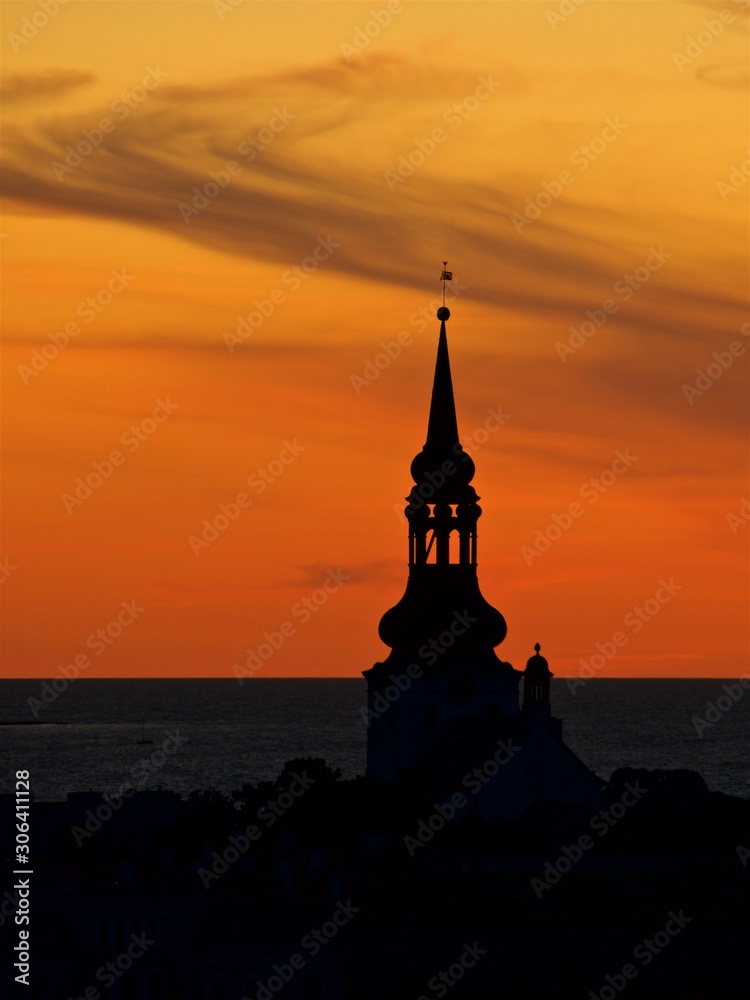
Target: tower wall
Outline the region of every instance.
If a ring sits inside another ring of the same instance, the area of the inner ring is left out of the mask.
[[[393,781],[402,772],[414,767],[437,741],[458,715],[506,716],[519,714],[519,688],[520,674],[500,675],[474,671],[467,664],[448,673],[428,674],[414,679],[405,674],[394,673],[384,682],[369,675],[367,696],[368,716],[367,757],[367,775]],[[474,688],[473,694],[468,692],[472,681]],[[397,681],[407,689],[402,690]]]

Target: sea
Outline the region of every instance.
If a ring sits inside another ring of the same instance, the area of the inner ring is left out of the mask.
[[[0,680],[0,794],[13,791],[16,770],[29,770],[34,799],[44,801],[64,800],[69,792],[96,790],[113,794],[124,787],[171,789],[185,795],[196,789],[238,790],[243,784],[275,779],[289,759],[305,757],[323,758],[347,779],[364,773],[366,758],[365,685],[362,679],[255,679],[240,684],[234,679],[80,679],[72,681],[47,704],[42,701],[42,680]],[[552,713],[563,720],[564,740],[591,769],[606,780],[619,767],[694,770],[702,775],[710,789],[737,796],[750,797],[750,691],[733,679],[593,679],[574,689],[563,679],[552,680]]]

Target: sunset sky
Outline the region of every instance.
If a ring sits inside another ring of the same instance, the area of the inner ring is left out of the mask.
[[[357,676],[388,653],[376,635],[379,618],[403,593],[408,531],[399,510],[410,487],[409,464],[424,442],[437,336],[441,261],[453,271],[448,332],[461,438],[478,466],[480,584],[510,629],[497,654],[521,669],[538,640],[556,676],[572,675],[618,632],[626,637],[596,676],[735,676],[748,672],[748,189],[748,1],[677,1],[321,2],[70,0],[67,4],[2,1],[4,159],[2,236],[4,490],[2,546],[3,676],[46,678],[78,659],[84,676],[227,676],[261,652],[256,676]]]

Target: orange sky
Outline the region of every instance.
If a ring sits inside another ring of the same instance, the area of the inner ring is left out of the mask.
[[[50,17],[37,2],[2,2],[3,176],[4,492],[2,549],[4,677],[51,677],[78,656],[85,676],[228,676],[260,650],[259,676],[356,676],[387,652],[376,636],[379,616],[401,596],[406,576],[406,526],[397,511],[410,487],[408,464],[423,444],[436,342],[440,262],[454,271],[449,338],[461,436],[473,451],[484,514],[479,525],[480,582],[485,596],[505,614],[510,632],[497,654],[521,668],[539,640],[556,676],[572,675],[619,631],[627,638],[596,676],[734,676],[748,671],[748,179],[747,0],[715,2],[393,2],[127,2],[68,2]],[[222,506],[235,515],[208,545],[199,536]],[[107,474],[84,500],[73,491],[98,468]]]

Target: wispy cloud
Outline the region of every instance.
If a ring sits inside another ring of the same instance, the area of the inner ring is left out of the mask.
[[[398,98],[399,81],[408,80],[418,135],[426,122],[440,121],[440,110],[475,89],[479,75],[466,70],[429,65],[422,59],[382,53],[362,57],[354,65],[340,60],[268,75],[203,85],[165,83],[157,88],[76,167],[57,179],[53,166],[101,116],[100,111],[37,118],[5,128],[6,163],[2,185],[6,197],[41,211],[117,220],[158,230],[207,248],[290,267],[306,257],[318,238],[329,236],[340,246],[326,263],[326,271],[422,290],[445,246],[470,282],[472,298],[535,316],[546,323],[557,316],[562,327],[584,319],[583,310],[596,307],[626,271],[642,264],[655,228],[649,217],[624,205],[588,201],[583,180],[519,235],[509,219],[541,187],[538,175],[506,171],[495,185],[437,171],[438,156],[392,193],[383,177],[412,146],[390,124],[385,110]],[[668,338],[697,336],[704,319],[721,305],[729,328],[739,325],[741,304],[699,287],[686,287],[678,257],[617,319],[635,332],[643,326]],[[708,240],[707,224],[684,215],[659,220],[659,238],[667,243],[672,235],[699,247]],[[224,189],[187,223],[180,212],[230,160],[241,167]],[[504,107],[529,85],[509,66],[502,71],[496,100]],[[467,128],[451,140],[468,155],[483,141]],[[64,78],[70,87],[88,81],[91,74],[67,69]],[[43,74],[14,85],[18,93],[45,85]],[[244,140],[261,135],[263,149],[242,154]],[[279,131],[267,127],[277,110],[290,121]],[[577,123],[581,134],[596,134],[591,125]]]
[[[88,71],[71,68],[51,68],[37,72],[19,72],[3,75],[0,79],[0,98],[7,104],[33,100],[43,97],[48,99],[96,82],[96,75]]]

